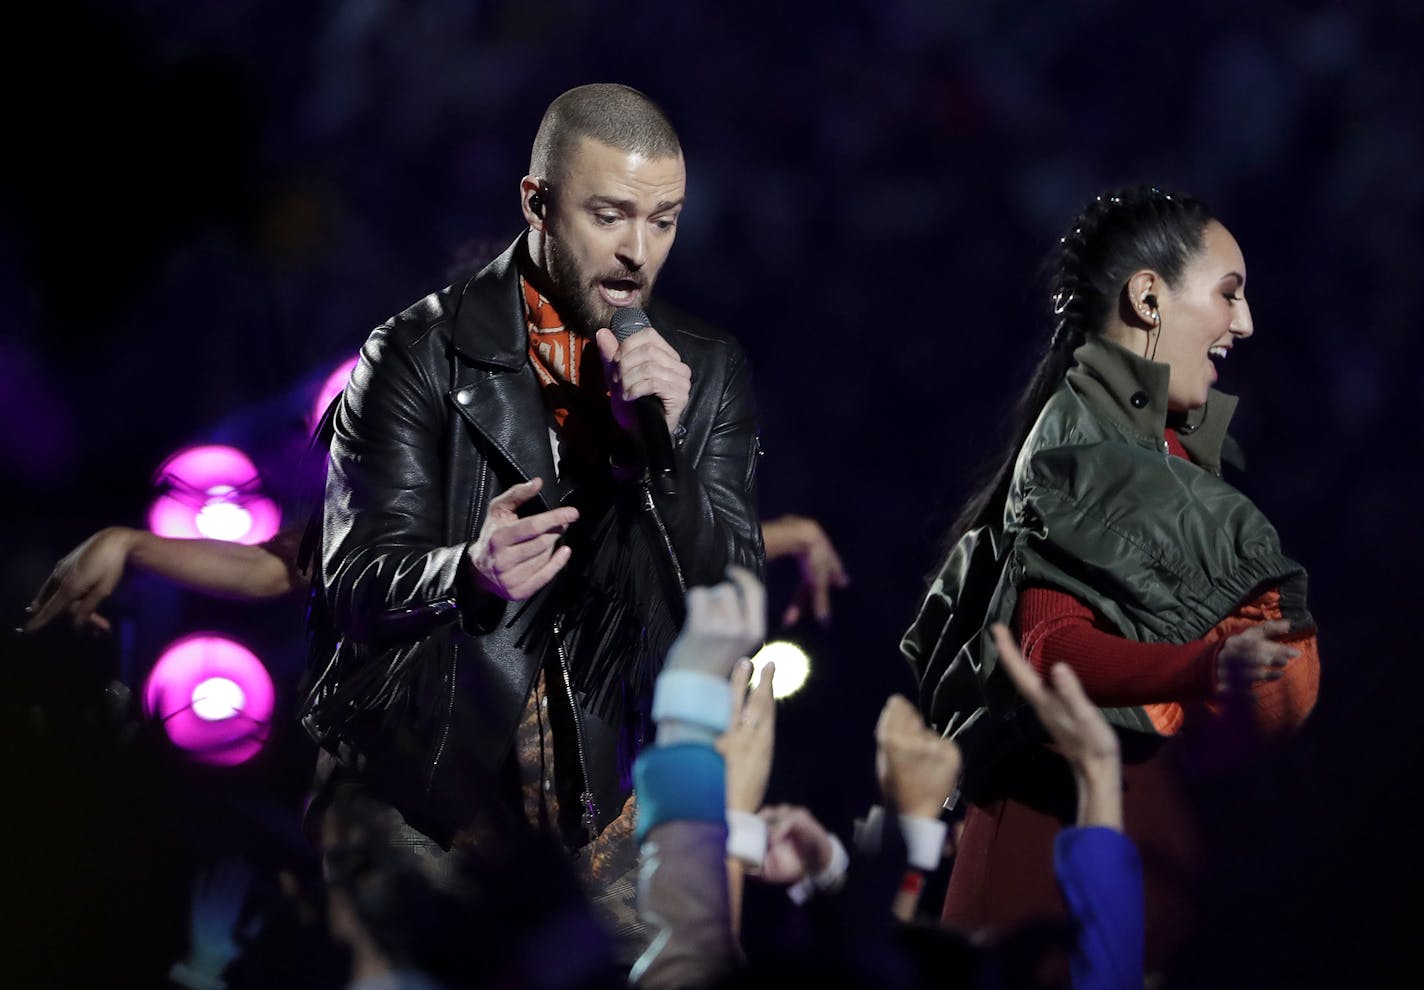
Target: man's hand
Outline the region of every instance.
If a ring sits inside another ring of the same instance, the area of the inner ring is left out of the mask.
[[[899,814],[935,819],[958,782],[962,761],[958,745],[926,726],[914,705],[901,695],[895,695],[887,700],[877,723],[875,734],[877,745],[876,768],[879,785],[887,804]]]
[[[59,561],[27,609],[31,616],[23,627],[25,632],[34,632],[46,626],[63,612],[75,628],[110,632],[110,621],[94,610],[110,595],[123,577],[129,554],[138,535],[136,530],[123,527],[109,527],[95,533]]]
[[[625,431],[636,433],[638,429],[632,403],[643,396],[656,395],[662,404],[669,433],[676,431],[690,397],[691,369],[671,346],[650,326],[634,333],[621,343],[610,329],[599,329],[595,335],[609,390],[614,418]]]
[[[1249,689],[1254,682],[1280,680],[1288,662],[1301,654],[1298,650],[1285,644],[1274,642],[1275,637],[1289,634],[1291,627],[1288,620],[1271,620],[1252,627],[1227,639],[1218,653],[1216,675],[1219,694]]]
[[[778,805],[763,809],[758,813],[768,826],[767,850],[759,875],[765,883],[788,886],[821,873],[830,865],[833,855],[831,839],[825,827],[803,806]]]
[[[763,523],[763,536],[767,561],[795,555],[801,572],[801,582],[782,616],[783,626],[789,627],[797,623],[808,608],[820,624],[828,625],[831,617],[830,588],[845,588],[851,583],[844,566],[828,536],[816,520],[806,517],[787,515]]]
[[[542,478],[535,479],[513,486],[492,501],[478,537],[467,550],[479,587],[508,601],[521,601],[529,598],[550,582],[568,562],[572,553],[568,546],[556,547],[558,538],[578,517],[578,509],[563,506],[520,519],[517,509],[542,489]]]
[[[995,624],[992,629],[1001,664],[1021,694],[1030,704],[1059,751],[1073,767],[1079,788],[1079,824],[1122,828],[1120,746],[1117,736],[1098,709],[1088,697],[1071,668],[1061,662],[1052,666],[1048,684],[1022,655],[1010,631],[1002,624]]]
[[[716,747],[723,756],[726,767],[726,803],[729,810],[755,813],[760,808],[765,795],[774,753],[775,723],[775,702],[772,690],[775,665],[767,662],[754,691],[747,695],[752,669],[750,660],[742,660],[735,667],[731,678],[732,712],[728,728],[717,740]]]
[[[727,569],[728,580],[712,587],[696,587],[689,589],[686,598],[686,620],[666,659],[665,669],[695,670],[723,679],[728,678],[736,661],[749,655],[765,637],[765,591],[759,580],[750,571],[734,566]]]

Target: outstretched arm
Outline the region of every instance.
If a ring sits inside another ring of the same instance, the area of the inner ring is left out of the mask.
[[[669,428],[687,427],[691,438],[706,436],[695,453],[689,449],[695,439],[675,449],[677,495],[654,492],[652,498],[677,555],[686,586],[707,585],[719,581],[728,566],[740,566],[760,575],[765,562],[760,523],[756,514],[756,460],[758,451],[752,390],[745,355],[734,341],[721,342],[695,374],[655,329],[646,328],[619,342],[606,330],[598,330],[597,341],[610,389],[614,418],[635,432],[629,404],[642,396],[656,395],[667,409]],[[717,391],[700,399],[698,390]],[[662,368],[645,375],[648,364]],[[706,417],[706,422],[693,422],[692,416]]]
[[[211,539],[176,539],[133,528],[115,526],[99,530],[59,561],[29,606],[30,617],[24,626],[25,632],[35,632],[65,614],[73,626],[108,632],[111,622],[96,610],[113,592],[131,565],[200,592],[242,599],[257,600],[278,597],[302,587],[306,583],[293,561],[276,552],[293,542],[280,535],[268,544],[245,545]]]
[[[725,864],[727,787],[723,758],[711,744],[730,723],[733,705],[728,678],[735,662],[759,643],[765,631],[764,591],[751,573],[736,568],[729,570],[730,581],[712,588],[693,588],[687,595],[687,621],[669,653],[655,692],[653,715],[657,722],[657,744],[641,753],[635,767],[644,866],[639,885],[639,915],[657,935],[630,975],[633,984],[646,988],[714,985],[734,968],[740,956],[733,933]]]

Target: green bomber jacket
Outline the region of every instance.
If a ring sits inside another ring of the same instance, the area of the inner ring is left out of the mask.
[[[1108,340],[1092,338],[1074,352],[1075,365],[1045,406],[1019,453],[1001,524],[969,530],[952,548],[900,646],[919,681],[921,708],[927,719],[966,748],[966,763],[975,759],[975,746],[1000,736],[1022,704],[1007,676],[999,670],[989,625],[1011,622],[1020,590],[1031,583],[1053,586],[1077,597],[1109,620],[1120,635],[1139,642],[1180,643],[1200,637],[1243,602],[1270,586],[1280,589],[1282,610],[1294,629],[1314,628],[1306,602],[1307,572],[1282,552],[1278,532],[1247,497],[1220,477],[1223,456],[1239,467],[1239,452],[1226,430],[1238,400],[1213,389],[1205,406],[1174,425],[1193,462],[1168,454],[1166,442],[1168,366],[1147,360]],[[1103,709],[1108,721],[1128,733],[1155,733],[1143,708]]]

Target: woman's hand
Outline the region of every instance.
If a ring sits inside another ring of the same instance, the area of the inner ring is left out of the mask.
[[[35,632],[47,625],[62,613],[66,612],[73,627],[109,632],[111,622],[94,610],[114,591],[124,575],[129,556],[139,533],[133,529],[115,526],[96,532],[59,561],[28,608],[30,617],[23,627],[25,632]]]
[[[1285,667],[1289,661],[1299,655],[1299,651],[1285,644],[1275,642],[1274,638],[1290,633],[1291,626],[1287,620],[1271,620],[1252,627],[1226,639],[1218,653],[1216,671],[1217,690],[1220,695],[1249,688],[1254,682],[1279,680],[1283,675]]]
[[[806,517],[788,515],[763,522],[763,534],[767,561],[789,556],[795,556],[801,572],[801,582],[782,616],[782,625],[788,628],[796,624],[808,610],[822,626],[829,625],[831,617],[831,589],[848,587],[850,582],[843,563],[828,536],[816,520]]]

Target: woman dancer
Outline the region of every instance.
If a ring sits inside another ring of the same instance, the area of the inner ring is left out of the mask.
[[[975,775],[962,784],[970,803],[944,910],[945,920],[975,931],[1004,932],[1036,919],[1062,918],[1065,906],[1052,878],[1052,837],[1074,813],[1067,763],[1050,749],[998,664],[989,625],[1008,621],[1039,672],[1066,662],[1118,732],[1123,745],[1126,831],[1139,844],[1145,868],[1148,967],[1159,966],[1188,925],[1188,885],[1198,860],[1190,811],[1176,780],[1174,737],[1222,739],[1222,727],[1245,724],[1254,737],[1297,728],[1314,704],[1319,668],[1303,568],[1282,553],[1277,532],[1254,505],[1220,476],[1238,454],[1226,431],[1237,400],[1214,390],[1218,363],[1253,334],[1244,259],[1235,239],[1198,199],[1138,187],[1102,195],[1088,205],[1063,238],[1052,283],[1052,339],[1023,397],[1014,438],[993,479],[966,505],[952,534],[953,547],[901,647],[921,680],[921,702],[929,721],[957,738]]]

